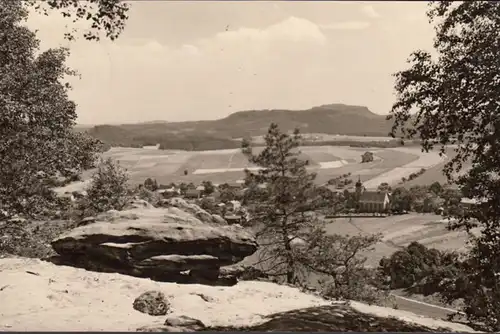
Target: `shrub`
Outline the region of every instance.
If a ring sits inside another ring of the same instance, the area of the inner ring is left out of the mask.
[[[71,228],[76,227],[69,221],[63,221],[59,220],[34,222],[35,221],[18,220],[12,219],[0,223],[0,256],[12,256],[10,255],[32,258],[46,258],[55,254],[50,244],[52,240]]]
[[[443,281],[456,275],[460,270],[461,265],[457,253],[447,252],[443,252],[436,249],[430,249],[417,242],[413,242],[404,249],[396,252],[388,258],[384,258],[380,261],[379,268],[380,273],[389,278],[388,284],[391,289],[410,288],[417,293],[432,294],[441,291],[440,285]]]
[[[162,199],[162,197],[158,192],[154,191],[151,190],[144,186],[138,186],[133,193],[135,197],[139,199],[144,200],[154,206],[157,207]]]
[[[83,210],[92,213],[91,215],[98,213],[105,212],[112,209],[117,210],[121,210],[127,203],[130,200],[131,194],[128,184],[128,176],[125,170],[122,168],[110,158],[101,161],[92,177],[91,185],[87,189],[87,195],[80,203]]]

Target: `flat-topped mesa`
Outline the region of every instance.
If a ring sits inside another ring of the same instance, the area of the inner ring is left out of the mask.
[[[135,208],[123,211],[114,211],[112,216],[100,216],[109,221],[100,221],[99,215],[94,223],[71,230],[52,241],[51,245],[59,255],[58,262],[97,271],[114,272],[165,281],[189,280],[181,272],[192,271],[198,274],[206,271],[210,277],[222,267],[239,262],[256,251],[258,246],[254,235],[238,225],[222,226],[212,222],[206,223],[191,214],[174,207],[167,208]]]

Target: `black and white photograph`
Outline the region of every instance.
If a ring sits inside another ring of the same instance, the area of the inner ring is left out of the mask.
[[[430,332],[471,333],[500,331],[500,1],[374,1],[0,0],[0,331],[195,332]]]

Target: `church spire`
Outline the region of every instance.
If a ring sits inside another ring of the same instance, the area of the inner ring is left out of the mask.
[[[363,185],[361,181],[359,174],[358,176],[358,180],[355,185],[357,189],[358,188],[361,188]]]

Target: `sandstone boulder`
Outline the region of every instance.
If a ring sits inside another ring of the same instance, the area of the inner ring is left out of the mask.
[[[215,280],[220,267],[236,263],[257,251],[257,244],[254,236],[239,225],[225,226],[204,223],[191,214],[177,208],[165,208],[131,209],[118,214],[114,213],[112,221],[99,221],[85,226],[81,226],[69,231],[52,241],[51,245],[60,256],[57,262],[77,266],[96,271],[114,272],[164,281],[179,281],[188,283],[184,280],[196,282],[196,277],[201,277],[205,280]],[[194,271],[196,275],[183,275],[187,271]]]
[[[163,293],[158,291],[147,291],[135,299],[133,304],[133,308],[138,311],[152,316],[159,316],[166,315],[170,310],[170,304]]]

